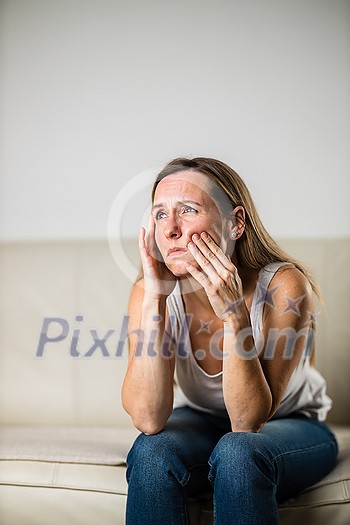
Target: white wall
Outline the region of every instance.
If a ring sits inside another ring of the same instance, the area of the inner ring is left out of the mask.
[[[60,238],[102,238],[106,236],[109,211],[115,197],[129,179],[141,172],[164,164],[173,157],[181,155],[213,156],[226,161],[240,173],[252,191],[262,218],[274,236],[319,237],[350,236],[349,180],[350,98],[350,2],[345,0],[247,0],[126,1],[94,0],[1,0],[0,127],[0,238],[4,240]],[[129,198],[125,235],[136,235],[147,195],[134,183],[135,198]]]

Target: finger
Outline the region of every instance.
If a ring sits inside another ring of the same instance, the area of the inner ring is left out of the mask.
[[[190,252],[195,260],[208,277],[210,278],[211,282],[215,282],[218,277],[218,273],[212,265],[209,259],[204,256],[194,242],[191,242],[187,245]]]
[[[236,268],[229,257],[226,255],[213,239],[207,232],[202,232],[200,237],[205,246],[212,252],[224,267],[230,271],[236,271]]]
[[[143,227],[141,227],[139,231],[138,239],[138,243],[140,250],[140,252],[142,252],[144,251],[146,247],[145,246],[145,228]]]
[[[218,256],[217,250],[211,250],[200,236],[198,239],[196,235],[192,237],[195,244],[199,250],[202,255],[208,260],[216,271],[219,276],[223,279],[227,279],[228,276],[227,273],[229,269],[227,264],[225,266]],[[234,267],[232,264],[231,271],[234,271]],[[214,243],[219,251],[221,249]]]
[[[196,261],[210,278],[212,283],[218,285],[223,281],[227,283],[232,280],[232,276],[235,272],[235,268],[233,264],[231,270],[224,266],[216,256],[216,254],[208,248],[202,239],[196,234],[193,237],[194,241],[188,245],[188,247]]]
[[[148,231],[152,234],[154,234],[155,226],[154,218],[152,214],[152,213],[149,214],[148,227]]]
[[[211,283],[207,275],[199,270],[192,264],[188,262],[187,264],[186,262],[186,268],[189,273],[196,279],[199,284],[201,284],[208,293],[210,288],[211,284]]]
[[[149,217],[147,230],[146,235],[146,244],[148,248],[149,253],[154,259],[158,261],[163,262],[163,259],[157,245],[155,238],[155,222],[152,213],[150,213]]]
[[[145,241],[146,231],[144,227],[141,227],[139,233],[138,242],[139,250],[143,267],[144,269],[149,266],[149,255]]]
[[[152,215],[152,213],[150,213],[148,221],[147,229],[146,234],[146,243],[149,248],[150,251],[153,251],[155,243],[155,228],[154,219]]]

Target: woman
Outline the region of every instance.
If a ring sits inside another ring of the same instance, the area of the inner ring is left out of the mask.
[[[278,503],[318,481],[334,467],[338,451],[337,441],[324,421],[332,403],[325,391],[325,381],[310,363],[310,354],[313,350],[314,318],[313,292],[317,292],[316,285],[303,267],[284,253],[268,234],[261,223],[248,190],[238,175],[226,164],[210,158],[179,159],[169,163],[156,178],[152,194],[152,209],[147,232],[141,227],[139,242],[143,275],[134,285],[130,298],[130,344],[129,363],[122,390],[123,406],[141,432],[129,453],[127,461],[128,494],[126,520],[129,525],[188,524],[186,497],[213,489],[215,523],[219,525],[238,524],[279,524]],[[178,385],[174,401],[174,377]]]

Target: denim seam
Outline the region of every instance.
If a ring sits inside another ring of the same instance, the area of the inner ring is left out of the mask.
[[[187,499],[184,493],[184,491],[182,491],[182,518],[186,525],[189,525],[189,521],[187,509]]]
[[[209,470],[208,479],[211,483],[212,482],[214,481],[214,477],[211,473],[211,470],[213,465],[213,461],[208,461],[208,464],[210,468]]]
[[[185,473],[181,480],[178,479],[175,472],[171,467],[168,471],[168,472],[172,472],[171,473],[181,486],[185,486],[188,481],[190,474],[189,470],[185,468]],[[169,442],[167,443],[171,443],[176,445],[176,441],[174,440],[172,435],[168,434],[169,435],[165,435],[165,440]]]

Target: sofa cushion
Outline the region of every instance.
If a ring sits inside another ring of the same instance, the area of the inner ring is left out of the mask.
[[[102,465],[117,465],[124,464],[128,450],[138,434],[137,430],[133,428],[99,427],[56,427],[52,426],[48,427],[39,426],[35,427],[27,426],[2,426],[0,430],[0,460],[22,460],[43,461],[63,463],[80,463]]]
[[[0,485],[90,491],[126,496],[127,486],[125,478],[125,460],[127,452],[138,433],[134,428],[95,428],[81,427],[77,428],[65,427],[56,428],[34,427],[3,427],[0,431]],[[290,509],[306,509],[311,506],[317,506],[344,503],[350,508],[350,427],[330,425],[338,439],[340,451],[336,468],[318,483],[280,505],[280,509],[282,513]],[[201,512],[207,521],[211,511],[211,494],[206,498],[201,498]],[[199,502],[192,498],[190,504],[193,513]]]
[[[138,433],[134,428],[80,427],[26,427],[16,426],[0,428],[0,514],[6,525],[60,525],[65,522],[76,525],[95,525],[102,522],[106,525],[124,525],[126,496],[125,463],[127,452]]]
[[[127,489],[125,477],[125,464],[121,465],[103,465],[89,464],[59,463],[43,461],[0,460],[0,485],[24,486],[31,487],[53,488],[57,489],[62,488],[74,490],[90,491],[126,495]]]

